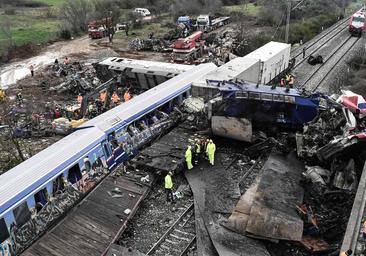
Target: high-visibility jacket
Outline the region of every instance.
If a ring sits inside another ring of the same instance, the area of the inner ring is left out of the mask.
[[[165,188],[168,189],[172,189],[173,185],[172,179],[170,175],[169,174],[165,176]]]
[[[187,161],[191,161],[192,157],[192,154],[191,149],[188,148],[185,153],[186,162]]]
[[[208,143],[207,148],[206,150],[207,154],[214,154],[216,149],[216,147],[214,143],[213,142],[211,143],[212,142]]]
[[[127,90],[124,94],[124,101],[126,102],[130,100],[131,98],[131,96],[129,92]]]
[[[112,103],[117,103],[121,100],[120,99],[116,92],[115,91],[112,95],[111,100],[114,102]]]

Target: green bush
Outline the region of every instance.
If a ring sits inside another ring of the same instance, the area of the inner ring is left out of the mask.
[[[300,41],[301,39],[304,43],[305,42],[311,39],[315,36],[322,31],[322,28],[325,29],[333,24],[337,21],[337,16],[335,15],[319,15],[319,16],[295,23],[290,25],[290,42],[292,43],[296,43]]]
[[[70,40],[72,35],[70,30],[68,29],[64,28],[60,30],[59,33],[59,37],[65,40]]]

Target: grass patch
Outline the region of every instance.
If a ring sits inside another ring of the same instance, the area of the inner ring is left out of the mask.
[[[240,13],[253,16],[256,16],[259,12],[260,7],[255,5],[252,3],[247,3],[249,4],[233,5],[229,6],[225,6],[223,7],[225,11],[230,12],[228,13],[235,12]]]
[[[40,2],[48,5],[51,6],[59,7],[63,5],[66,1],[64,0],[37,0],[35,1]]]
[[[0,15],[0,22],[3,22],[5,20],[9,20],[11,25],[11,29],[12,39],[16,46],[20,46],[28,43],[39,44],[46,43],[51,40],[55,39],[57,34],[59,21],[56,19],[51,19],[43,18],[38,15],[32,9],[28,12],[24,12],[19,14],[13,15]],[[1,43],[2,41],[6,40],[5,35],[0,32],[0,51],[0,55],[5,52],[5,48],[4,43]]]

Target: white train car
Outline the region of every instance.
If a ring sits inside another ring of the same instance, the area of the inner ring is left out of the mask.
[[[272,41],[243,57],[245,62],[245,59],[258,59],[260,62],[260,70],[258,75],[259,79],[259,84],[268,84],[276,77],[287,70],[289,66],[290,59],[291,45],[283,43],[277,42]]]
[[[192,92],[193,96],[197,96],[202,97],[207,100],[211,98],[218,93],[218,88],[207,83],[208,80],[215,81],[234,81],[239,80],[256,84],[267,84],[272,82],[278,76],[287,72],[289,68],[291,45],[277,42],[270,42],[259,48],[253,52],[243,57],[239,57],[234,59],[219,67],[215,70],[192,82],[193,87]]]

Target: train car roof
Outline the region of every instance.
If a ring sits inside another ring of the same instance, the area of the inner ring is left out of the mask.
[[[200,78],[193,81],[193,85],[198,86],[207,86],[206,80],[225,80],[227,81],[231,79],[235,79],[234,80],[244,72],[256,65],[260,61],[259,59],[255,59],[244,57],[237,57],[217,68],[216,70],[212,71],[205,75]],[[258,73],[259,71],[259,65],[258,67]]]
[[[212,84],[216,84],[220,87],[218,89],[223,92],[227,92],[246,91],[251,92],[264,93],[282,95],[298,97],[302,97],[297,89],[291,88],[290,88],[288,92],[285,92],[286,88],[282,87],[277,87],[272,89],[272,87],[267,85],[261,85],[257,86],[256,84],[246,83],[237,83],[229,81],[216,81],[210,80],[212,81],[208,81]]]
[[[167,63],[163,62],[153,61],[138,60],[123,58],[114,57],[110,57],[98,63],[99,64],[108,66],[108,68],[114,70],[123,71],[126,69],[131,69],[132,72],[137,73],[142,73],[160,75],[171,77],[182,73],[192,69],[195,66],[188,65]]]
[[[291,45],[289,44],[271,41],[263,46],[252,52],[243,57],[246,58],[250,58],[259,59],[264,62],[268,61],[270,59],[277,54],[288,48],[291,48]]]
[[[192,81],[218,68],[212,63],[208,63],[195,66],[195,68],[178,76],[172,78],[145,92],[137,96],[133,97],[130,101],[126,102],[99,116],[83,124],[82,127],[95,126],[106,133],[109,133],[117,128],[122,127],[130,123],[169,101],[173,97],[177,96],[186,90],[191,86]]]
[[[59,174],[59,170],[73,164],[74,162],[88,150],[94,147],[95,144],[101,142],[105,135],[103,132],[95,128],[88,128],[86,129],[78,130],[71,134],[63,138],[42,151],[11,169],[0,176],[0,215],[2,215],[10,206],[15,204],[25,197],[37,190],[45,183]]]

